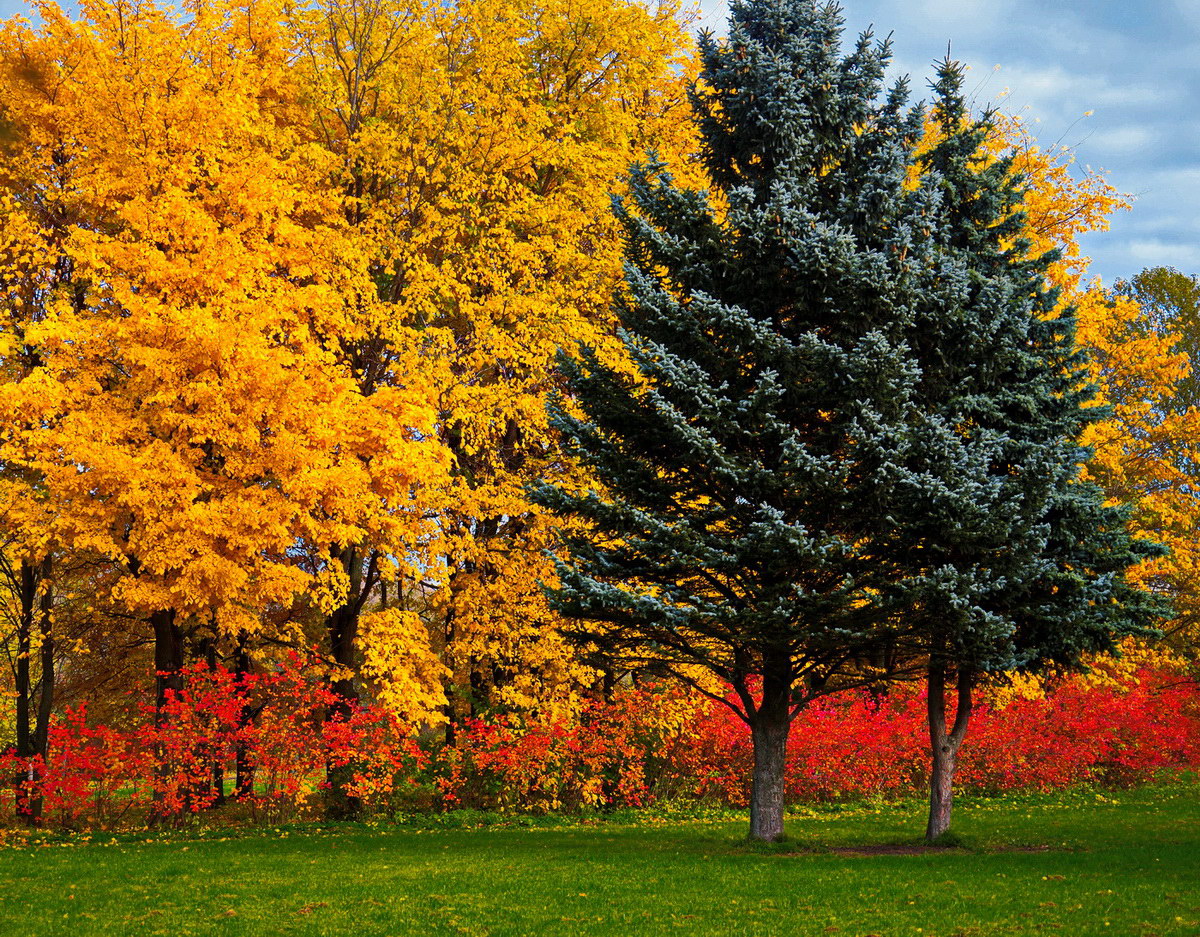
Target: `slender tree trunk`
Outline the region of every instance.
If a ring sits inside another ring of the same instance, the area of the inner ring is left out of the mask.
[[[253,793],[254,781],[253,761],[243,732],[239,732],[239,736],[235,749],[235,797],[239,800],[250,797]],[[239,693],[244,695],[246,683],[251,672],[252,666],[246,643],[245,634],[239,637],[235,658],[235,679]],[[238,718],[239,729],[244,731],[249,725],[252,717],[249,704],[244,701],[240,708]]]
[[[890,687],[886,677],[896,669],[896,650],[894,641],[886,641],[877,648],[870,656],[871,665],[876,668],[881,678],[871,683],[867,688],[867,692],[873,707],[878,710],[889,697]]]
[[[183,633],[176,620],[176,614],[172,608],[153,612],[150,621],[154,631],[155,645],[156,695],[156,724],[161,725],[166,722],[165,704],[175,695],[183,690]]]
[[[161,731],[168,723],[167,703],[183,690],[183,658],[184,646],[182,630],[177,623],[175,611],[171,609],[162,609],[151,614],[150,620],[154,633],[156,688],[155,726]],[[149,821],[156,824],[168,818],[169,814],[161,804],[162,791],[171,773],[171,767],[167,762],[164,748],[160,742],[156,747],[156,770],[157,782]]]
[[[605,667],[602,672],[601,687],[602,700],[606,703],[611,703],[613,698],[617,682],[616,675],[611,668]]]
[[[960,669],[957,681],[957,702],[953,727],[947,732],[945,695],[946,667],[943,661],[931,660],[928,673],[927,710],[931,749],[930,808],[925,841],[932,843],[950,831],[953,800],[953,779],[959,750],[967,730],[971,709],[972,676],[967,672]]]
[[[489,694],[486,677],[482,669],[485,664],[472,656],[468,662],[468,683],[470,690],[468,701],[469,711],[469,717],[473,719],[478,717],[485,711]]]
[[[208,790],[201,788],[197,794],[207,800],[210,793],[212,798],[209,804],[213,807],[223,806],[225,802],[225,766],[226,754],[223,733],[216,732],[213,739],[214,745],[208,753],[210,761],[210,775],[205,786]],[[207,669],[212,675],[217,669],[218,663],[216,631],[216,625],[214,621],[213,626],[213,635],[205,637],[200,641],[199,648]]]
[[[50,580],[53,570],[52,560],[48,555],[38,564],[25,559],[20,565],[18,587],[20,607],[17,625],[17,653],[15,679],[15,754],[27,762],[14,779],[17,815],[27,824],[35,825],[41,821],[42,799],[40,789],[40,770],[33,759],[47,757],[48,729],[53,706],[55,670],[51,612],[53,600]],[[39,679],[33,680],[34,636],[35,622],[37,626]]]
[[[43,559],[41,572],[42,586],[39,611],[40,663],[39,693],[36,719],[33,730],[33,752],[44,760],[48,757],[49,726],[53,710],[56,672],[52,614],[53,602],[53,590],[51,578],[53,573],[53,559],[49,555]],[[28,803],[31,822],[41,823],[43,803],[40,777],[34,777],[35,790]]]
[[[764,678],[762,703],[753,715],[751,727],[754,756],[750,819],[750,840],[773,842],[781,840],[784,834],[784,789],[787,743],[790,732],[791,675],[789,662],[784,659],[767,668]]]
[[[32,699],[33,693],[31,665],[32,642],[37,584],[36,566],[24,559],[20,566],[18,583],[20,607],[17,629],[17,653],[15,679],[15,715],[16,755],[21,759],[32,759],[36,753],[31,723]],[[31,824],[36,822],[32,809],[34,779],[29,765],[18,769],[13,779],[17,814],[25,822]]]
[[[450,749],[456,744],[456,717],[453,700],[452,647],[455,635],[455,611],[452,603],[446,614],[443,632],[443,646],[441,652],[442,663],[446,665],[448,676],[443,687],[446,702],[443,708],[445,719],[443,734],[444,745]],[[455,574],[452,573],[446,589],[452,590],[454,586],[453,582]]]
[[[335,553],[335,560],[343,565],[349,578],[349,589],[346,603],[334,611],[326,621],[332,657],[343,673],[329,685],[335,699],[327,709],[327,720],[345,719],[350,716],[359,699],[353,676],[355,668],[355,649],[362,595],[362,572],[360,559],[355,548],[345,548]],[[361,815],[361,800],[347,791],[353,775],[353,765],[337,765],[330,761],[326,767],[327,784],[325,802],[326,817],[331,820],[355,820]]]
[[[40,654],[41,672],[39,684],[39,696],[37,716],[34,731],[34,744],[36,752],[44,756],[48,754],[48,731],[54,703],[56,670],[55,665],[55,644],[53,630],[52,613],[54,594],[51,579],[53,572],[53,559],[47,555],[42,564],[42,576],[43,586],[40,602]]]

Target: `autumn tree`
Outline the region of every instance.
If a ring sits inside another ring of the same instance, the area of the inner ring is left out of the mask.
[[[424,372],[431,405],[442,347],[428,330],[414,330],[393,309],[403,277],[383,243],[386,229],[376,208],[389,192],[406,192],[410,184],[391,149],[398,114],[410,119],[408,142],[419,151],[428,140],[419,128],[431,126],[438,107],[433,12],[419,4],[351,0],[346,3],[318,3],[291,10],[286,21],[299,57],[295,76],[303,107],[304,133],[322,153],[329,186],[338,194],[337,205],[362,278],[351,302],[357,323],[355,331],[332,330],[327,341],[336,364],[352,377],[363,399],[384,404],[411,383],[414,374]],[[359,468],[371,482],[374,521],[359,534],[329,543],[319,539],[303,541],[309,566],[336,583],[336,600],[320,606],[324,642],[336,671],[332,686],[337,701],[328,715],[339,719],[359,700],[363,677],[382,678],[389,703],[407,702],[412,687],[386,677],[404,675],[410,659],[428,653],[428,640],[416,615],[405,604],[406,582],[423,579],[430,564],[422,545],[391,521],[396,505],[407,500],[406,493],[388,482],[393,452],[385,446],[363,454]],[[357,812],[357,803],[343,792],[345,769],[329,776],[329,815],[348,818]],[[439,480],[429,476],[421,504],[411,507],[427,520],[436,516]],[[401,637],[419,633],[423,647],[416,651]],[[428,671],[440,687],[441,671]],[[396,584],[388,602],[388,582]]]
[[[1091,295],[1092,331],[1096,373],[1112,416],[1094,432],[1095,459],[1089,470],[1113,497],[1134,502],[1133,524],[1171,547],[1171,553],[1139,569],[1141,579],[1170,599],[1175,613],[1162,651],[1193,658],[1200,633],[1196,625],[1200,618],[1200,559],[1193,534],[1196,516],[1200,515],[1194,442],[1200,432],[1200,401],[1196,396],[1198,290],[1195,278],[1166,267],[1149,268],[1103,292],[1097,286]]]
[[[11,132],[3,168],[5,192],[39,231],[46,216],[69,219],[47,263],[69,266],[71,282],[38,293],[38,310],[19,340],[36,351],[38,365],[12,377],[2,390],[4,463],[29,473],[49,506],[45,540],[103,559],[109,567],[102,594],[151,626],[159,703],[179,685],[187,630],[211,623],[223,634],[255,633],[263,624],[262,610],[291,603],[302,591],[333,607],[346,588],[344,577],[295,562],[296,543],[357,543],[379,524],[424,537],[429,525],[408,499],[441,464],[430,436],[429,386],[416,374],[384,396],[367,398],[337,352],[363,326],[354,298],[373,287],[346,228],[323,158],[297,134],[291,108],[296,100],[281,9],[268,4],[202,4],[178,14],[120,0],[83,4],[77,21],[52,4],[40,5],[41,26],[10,23],[3,37],[4,119]],[[387,497],[396,506],[383,517],[379,502]]]
[[[14,716],[15,754],[27,765],[47,756],[49,724],[55,702],[55,681],[56,663],[53,618],[52,558],[47,554],[37,566],[24,554],[15,564],[8,550],[0,559],[0,574],[9,601],[4,603],[7,621],[3,643],[12,671],[12,680],[15,693]],[[28,769],[14,779],[19,814],[28,822],[36,823],[41,817],[41,799],[26,792],[26,782],[37,780],[36,773],[30,778]]]
[[[474,148],[466,162],[484,180],[486,195],[453,225],[457,231],[482,229],[486,236],[456,239],[437,248],[456,258],[455,302],[440,317],[454,336],[449,377],[442,396],[443,437],[455,460],[455,488],[446,514],[448,581],[434,600],[442,621],[457,692],[471,706],[561,706],[578,685],[595,679],[558,637],[557,620],[537,583],[552,574],[545,557],[557,523],[527,499],[525,484],[559,472],[563,463],[545,412],[545,395],[557,385],[553,362],[556,349],[582,343],[600,345],[619,356],[607,300],[620,274],[620,239],[606,202],[631,160],[652,142],[677,165],[694,141],[681,114],[685,101],[678,71],[685,71],[690,44],[675,4],[609,3],[540,5],[519,18],[526,24],[505,38],[507,61],[475,109],[529,129],[518,149]]]
[[[56,662],[55,593],[71,591],[62,587],[64,561],[69,565],[70,558],[49,533],[59,506],[46,496],[44,479],[35,467],[5,457],[0,463],[0,513],[4,517],[5,537],[0,565],[4,609],[11,628],[4,637],[13,671],[15,752],[31,765],[46,755],[49,720],[56,704]],[[0,170],[0,331],[0,373],[5,384],[28,380],[42,365],[42,352],[33,336],[46,317],[48,303],[57,297],[78,295],[79,285],[66,243],[73,227],[79,223],[78,203],[66,194],[70,178],[61,172],[48,179],[43,190],[35,194],[16,175]],[[5,108],[0,114],[0,164],[6,169],[22,164],[20,132]],[[29,820],[37,821],[41,802],[25,802],[23,810]],[[62,153],[53,153],[51,159],[62,160]]]
[[[219,643],[239,661],[254,644],[307,642],[319,626],[344,714],[362,692],[419,719],[443,703],[444,662],[454,667],[454,693],[484,704],[567,701],[588,672],[554,633],[539,588],[549,527],[524,497],[522,484],[555,463],[542,400],[551,383],[553,349],[582,337],[615,347],[603,301],[620,268],[603,197],[633,154],[651,137],[669,154],[687,151],[690,129],[675,118],[689,41],[677,8],[623,2],[429,5],[397,2],[189,4],[180,9],[98,0],[72,16],[52,4],[39,5],[40,26],[9,23],[2,40],[5,333],[4,445],[9,530],[26,529],[30,564],[57,552],[93,562],[98,603],[143,625],[157,654],[158,700],[174,689],[186,649]]]
[[[1130,300],[1137,305],[1141,313],[1131,331],[1155,338],[1169,346],[1170,351],[1186,357],[1187,372],[1177,380],[1169,397],[1159,394],[1172,412],[1181,413],[1200,406],[1200,378],[1195,367],[1200,361],[1200,282],[1195,275],[1187,275],[1172,267],[1159,266],[1145,269],[1127,280],[1118,280],[1111,291],[1115,301]],[[1148,387],[1143,390],[1144,397],[1155,396],[1155,387]]]
[[[557,347],[585,340],[614,348],[605,298],[619,274],[619,247],[603,200],[630,160],[650,138],[672,155],[688,150],[689,129],[677,119],[688,40],[676,6],[607,1],[546,4],[490,0],[434,6],[364,1],[313,6],[297,19],[318,137],[338,157],[349,219],[370,251],[378,326],[363,344],[345,349],[363,362],[377,362],[398,350],[392,335],[419,328],[429,351],[424,363],[437,385],[438,437],[453,462],[449,485],[423,502],[442,532],[437,555],[381,584],[376,569],[387,567],[386,550],[342,556],[343,566],[356,566],[356,603],[331,617],[331,634],[354,634],[360,609],[419,608],[450,671],[448,718],[483,705],[561,705],[590,673],[558,637],[537,582],[549,572],[543,552],[552,526],[525,497],[524,483],[556,469],[556,444],[546,424],[544,396],[554,383],[552,360]],[[396,376],[379,366],[361,371],[366,388],[386,387]],[[339,661],[350,664],[351,648],[338,638]]]

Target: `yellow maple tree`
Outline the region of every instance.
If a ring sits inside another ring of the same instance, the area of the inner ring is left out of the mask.
[[[334,567],[296,562],[296,544],[337,545],[362,542],[386,530],[399,555],[432,532],[410,498],[444,463],[431,439],[432,386],[416,371],[384,394],[365,396],[338,349],[366,328],[356,297],[371,288],[369,269],[349,230],[324,154],[298,131],[299,89],[291,73],[292,45],[281,7],[271,2],[195,3],[180,11],[122,0],[83,3],[76,19],[51,2],[37,5],[40,26],[11,21],[0,38],[0,87],[8,136],[0,177],[8,203],[49,246],[41,264],[71,272],[40,292],[19,341],[36,350],[38,364],[0,387],[4,461],[36,477],[40,498],[51,506],[45,536],[63,549],[90,554],[108,563],[107,594],[131,614],[146,616],[153,629],[160,700],[182,665],[184,632],[205,625],[228,635],[260,629],[265,608],[292,603],[302,593],[324,608],[336,606],[347,584]],[[417,660],[425,643],[414,633],[408,647]]]
[[[437,554],[392,591],[393,601],[420,610],[432,627],[434,645],[453,672],[452,690],[480,701],[522,705],[568,699],[578,681],[592,678],[558,636],[539,584],[552,574],[544,555],[553,530],[525,498],[524,483],[560,469],[545,414],[545,394],[555,385],[553,354],[582,342],[615,348],[607,305],[620,273],[620,245],[607,198],[629,163],[652,144],[689,172],[690,129],[683,110],[690,41],[677,6],[647,7],[625,0],[531,3],[526,0],[489,0],[434,7],[368,0],[309,6],[296,20],[309,68],[306,88],[319,138],[341,160],[348,215],[372,253],[384,345],[389,327],[419,328],[432,353],[427,361],[437,394],[437,436],[453,462],[446,489],[426,506],[437,515],[441,536]]]

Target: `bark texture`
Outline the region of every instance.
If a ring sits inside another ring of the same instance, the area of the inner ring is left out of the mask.
[[[254,792],[254,766],[250,751],[244,738],[240,738],[235,748],[235,797],[240,800],[252,796]],[[243,633],[239,638],[234,658],[235,677],[238,687],[244,698],[246,682],[252,673],[252,664],[246,637]],[[249,704],[243,702],[238,713],[238,727],[244,730],[253,721],[254,715]]]
[[[183,690],[184,636],[174,609],[162,609],[151,614],[150,621],[154,635],[155,669],[156,673],[155,724],[161,727],[167,723],[168,717],[166,706],[168,702]],[[172,811],[163,805],[156,789],[153,806],[148,819],[152,826],[172,820]],[[158,744],[155,752],[158,777],[161,783],[169,776],[171,768],[167,761],[163,746]]]
[[[162,725],[166,718],[164,708],[169,699],[183,690],[184,643],[182,630],[177,623],[175,610],[171,609],[155,611],[150,618],[154,634],[156,682],[156,724]]]
[[[326,623],[332,658],[343,673],[329,686],[335,697],[326,714],[328,719],[346,719],[360,699],[353,674],[357,671],[355,649],[361,613],[371,591],[378,582],[378,556],[373,552],[368,552],[365,558],[356,547],[334,548],[332,560],[341,565],[347,574],[348,589],[346,601],[328,617]],[[325,801],[325,816],[331,820],[353,820],[361,816],[361,800],[347,792],[352,779],[353,765],[336,765],[331,762],[326,765],[327,787]]]
[[[790,669],[784,661],[774,667],[767,666],[764,677],[762,702],[752,716],[751,727],[754,756],[751,802],[750,840],[776,842],[784,837],[784,789],[787,741],[790,733],[791,717],[790,708],[791,686]]]
[[[931,661],[928,673],[927,711],[931,747],[930,808],[925,841],[933,843],[950,831],[953,805],[953,779],[959,750],[968,727],[971,709],[972,675],[960,669],[957,680],[957,702],[953,727],[947,731],[946,716],[946,667],[943,662]]]

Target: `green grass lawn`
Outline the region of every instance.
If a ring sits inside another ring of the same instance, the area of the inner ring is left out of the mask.
[[[921,804],[810,810],[789,818],[790,842],[774,849],[744,845],[744,819],[732,815],[461,828],[444,825],[290,829],[240,834],[225,832],[69,840],[0,849],[0,934],[50,935],[424,935],[627,934],[963,935],[1200,935],[1200,786],[1180,785],[1101,795],[1093,793],[960,801],[955,821],[966,848],[935,852],[913,848],[923,823]]]

